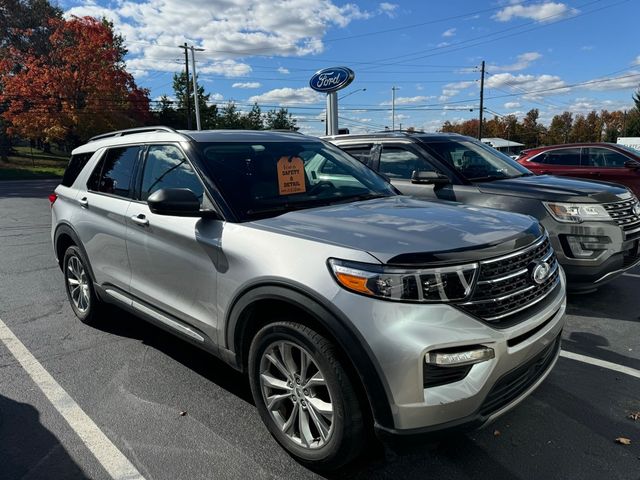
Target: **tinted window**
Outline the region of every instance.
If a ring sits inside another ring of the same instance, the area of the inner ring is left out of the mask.
[[[366,164],[370,163],[371,157],[371,146],[356,146],[352,147],[340,147],[345,151],[360,161]]]
[[[62,185],[69,187],[73,184],[88,161],[92,156],[94,152],[72,155],[62,180]]]
[[[485,181],[531,175],[531,172],[507,156],[492,148],[480,142],[469,139],[451,139],[447,141],[426,142],[423,144],[437,156],[457,170],[463,176],[471,181]]]
[[[567,148],[565,149],[551,150],[541,154],[532,161],[551,165],[576,166],[580,166],[580,148]]]
[[[433,167],[417,155],[410,151],[399,147],[390,147],[384,146],[380,158],[379,171],[392,179],[411,179],[413,171],[434,171]]]
[[[154,145],[149,147],[145,164],[142,182],[141,195],[141,200],[146,200],[151,193],[163,188],[186,188],[191,190],[196,196],[202,200],[204,191],[204,188],[196,174],[179,148],[171,145]]]
[[[370,169],[336,147],[320,142],[303,141],[299,142],[231,143],[198,143],[206,163],[208,173],[232,208],[242,220],[279,215],[291,210],[303,209],[377,197],[395,195],[393,188]]]
[[[623,168],[625,163],[630,159],[618,152],[604,148],[594,148],[592,147],[583,149],[583,153],[582,162],[584,166],[607,168]]]
[[[126,147],[109,149],[92,174],[87,185],[89,189],[100,192],[125,197],[131,197],[130,192],[131,179],[132,179],[137,158],[141,147],[135,146],[133,147]]]

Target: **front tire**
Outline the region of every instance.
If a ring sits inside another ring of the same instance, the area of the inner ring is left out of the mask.
[[[73,245],[66,250],[63,261],[63,270],[65,281],[65,287],[70,304],[75,314],[83,323],[88,324],[95,323],[100,302],[95,292],[86,261],[80,250],[77,246]]]
[[[273,436],[289,453],[302,463],[319,470],[334,470],[346,464],[357,456],[364,446],[366,437],[362,413],[354,387],[339,359],[335,346],[329,340],[310,328],[294,322],[277,322],[262,328],[253,339],[249,353],[249,377],[254,400],[262,419]]]

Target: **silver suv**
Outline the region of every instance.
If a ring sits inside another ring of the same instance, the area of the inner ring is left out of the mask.
[[[486,423],[516,405],[543,381],[558,357],[565,304],[565,279],[543,227],[532,217],[462,205],[420,201],[399,195],[382,177],[327,142],[293,133],[225,131],[180,132],[164,127],[121,131],[99,136],[74,151],[63,181],[52,196],[52,240],[73,311],[85,324],[98,320],[103,303],[114,303],[212,353],[248,375],[256,407],[272,435],[296,459],[315,468],[334,469],[352,460],[362,449],[369,433],[405,435]]]

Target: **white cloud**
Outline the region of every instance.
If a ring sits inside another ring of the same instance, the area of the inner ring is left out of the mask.
[[[209,100],[215,102],[219,102],[223,100],[224,98],[224,96],[220,93],[211,93],[209,97]]]
[[[445,37],[453,37],[456,33],[457,28],[450,28],[448,29],[442,33],[442,36]]]
[[[632,63],[634,65],[640,65],[640,55],[638,55]]]
[[[379,4],[379,12],[382,13],[386,14],[389,18],[395,18],[397,15],[396,11],[399,5],[387,2],[383,2]]]
[[[415,96],[413,97],[396,97],[395,102],[396,105],[403,105],[414,104],[424,102],[434,97],[426,96]],[[393,103],[390,101],[385,101],[379,105],[390,105]]]
[[[395,9],[394,4],[386,2],[372,13],[362,9],[353,3],[338,3],[334,0],[289,0],[285,2],[256,2],[252,0],[222,0],[215,2],[208,0],[193,0],[186,3],[180,0],[118,0],[110,4],[110,9],[97,6],[94,0],[79,0],[79,4],[66,11],[65,15],[105,17],[113,22],[116,32],[125,36],[125,46],[129,49],[128,63],[136,74],[151,70],[176,71],[184,53],[176,47],[186,42],[204,48],[203,52],[197,52],[198,69],[204,73],[216,73],[230,77],[247,75],[251,67],[236,59],[249,57],[254,54],[265,55],[299,56],[320,53],[324,50],[323,37],[330,28],[345,28],[353,21],[371,18],[375,14],[391,14]],[[233,60],[234,64],[224,63]]]
[[[437,48],[441,48],[446,47],[450,45],[450,43],[445,41],[446,42],[441,42],[436,45]]]
[[[487,88],[508,89],[514,93],[530,91],[534,93],[523,94],[522,99],[535,100],[545,96],[568,92],[570,90],[565,88],[566,82],[557,76],[545,74],[537,76],[533,75],[523,75],[525,74],[514,75],[510,73],[500,73],[486,78],[485,85]],[[554,90],[546,91],[550,89]]]
[[[290,71],[286,68],[282,67],[278,67],[277,71],[280,73],[285,75],[290,73]]]
[[[537,4],[527,5],[518,4],[508,6],[497,12],[493,17],[496,21],[505,22],[517,18],[531,19],[540,22],[551,22],[577,14],[579,11],[563,3],[555,2],[542,2]]]
[[[249,89],[253,89],[261,87],[261,84],[258,82],[240,82],[236,83],[232,83],[232,88]]]
[[[513,109],[521,107],[521,103],[519,102],[515,102],[507,102],[504,104],[504,108],[507,109]]]
[[[594,48],[594,46],[590,45],[584,45],[586,46],[582,46],[581,49],[583,51],[592,51]]]
[[[452,97],[456,95],[461,91],[471,87],[477,82],[474,81],[463,81],[446,84],[443,88],[441,94],[439,98],[440,101],[445,101]]]
[[[260,104],[275,104],[282,105],[305,104],[309,104],[322,103],[324,96],[308,87],[299,88],[297,89],[287,87],[272,90],[259,95],[253,96],[247,100],[252,103],[256,102]]]
[[[526,52],[521,54],[516,57],[516,62],[509,65],[500,66],[494,65],[488,66],[487,70],[491,72],[506,71],[517,71],[525,69],[533,62],[543,57],[539,52]]]
[[[597,78],[592,81],[594,83],[588,83],[585,85],[581,86],[581,88],[594,91],[600,91],[623,90],[637,88],[640,81],[640,71],[636,70],[631,70],[617,77],[609,78]]]

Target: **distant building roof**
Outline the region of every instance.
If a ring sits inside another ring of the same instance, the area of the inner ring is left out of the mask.
[[[500,138],[482,138],[481,141],[488,144],[497,149],[499,148],[516,147],[524,146],[524,144]]]

